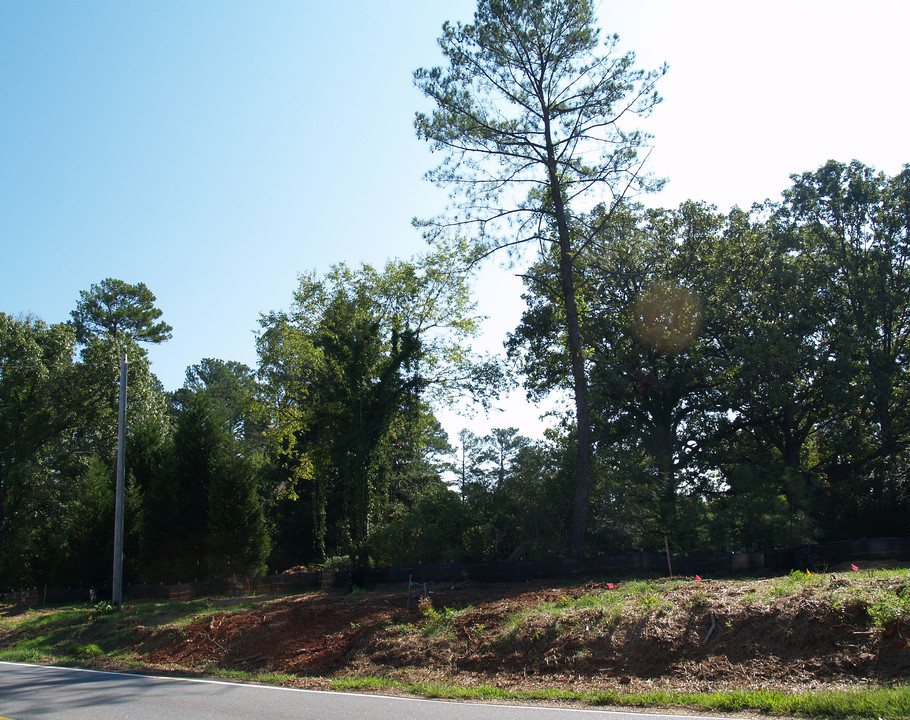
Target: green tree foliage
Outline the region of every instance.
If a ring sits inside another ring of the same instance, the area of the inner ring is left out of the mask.
[[[464,499],[469,496],[471,485],[475,483],[486,485],[482,465],[484,460],[483,445],[483,439],[466,428],[459,431],[457,457],[454,469],[457,476],[460,495]]]
[[[238,454],[235,442],[226,437],[220,443],[212,460],[215,471],[210,478],[207,490],[206,564],[208,577],[241,576],[257,577],[264,574],[271,545],[264,512],[260,499],[255,467],[250,460]]]
[[[528,439],[518,434],[518,428],[493,428],[487,447],[486,458],[492,465],[491,475],[495,487],[500,487],[505,483],[509,469],[517,453],[529,443]]]
[[[178,421],[187,414],[192,417],[200,407],[206,408],[205,422],[217,425],[213,433],[213,451],[208,463],[212,470],[206,482],[205,566],[208,576],[247,575],[254,576],[262,573],[272,544],[266,522],[264,505],[260,493],[260,486],[272,470],[266,457],[263,437],[265,431],[257,398],[258,391],[253,371],[243,363],[206,358],[187,369],[185,385],[173,395],[173,412]]]
[[[399,505],[393,513],[393,521],[385,523],[378,527],[371,539],[371,551],[379,562],[400,565],[421,562],[444,564],[462,560],[464,556],[462,542],[464,529],[468,523],[467,512],[458,495],[437,478],[422,486],[410,499],[408,503]]]
[[[242,439],[255,444],[264,429],[258,417],[260,413],[257,403],[257,387],[254,372],[247,366],[240,362],[205,358],[200,363],[187,368],[185,386],[175,393],[175,402],[180,406],[188,395],[203,392],[211,398],[216,405],[219,413],[226,419],[231,434],[238,439]]]
[[[507,346],[533,401],[555,391],[575,395],[575,407],[542,441],[529,441],[512,428],[497,428],[483,438],[465,429],[453,449],[432,410],[465,394],[487,400],[502,380],[496,365],[476,360],[468,343],[477,326],[467,273],[479,252],[463,239],[410,262],[394,261],[381,268],[336,266],[325,276],[302,275],[290,310],[262,316],[258,368],[207,358],[188,369],[185,386],[165,396],[140,345],[166,336],[151,297],[135,306],[131,286],[108,280],[83,295],[73,323],[56,325],[0,314],[0,577],[5,586],[104,584],[110,572],[118,378],[121,353],[130,357],[126,566],[128,580],[175,581],[223,575],[248,575],[342,555],[338,563],[372,564],[537,558],[578,552],[579,447],[585,443],[575,360],[582,357],[591,446],[584,548],[602,554],[641,548],[701,553],[905,532],[910,508],[910,357],[910,167],[892,178],[860,163],[830,163],[796,177],[781,201],[725,214],[691,201],[675,209],[648,209],[626,202],[595,205],[586,214],[570,213],[571,282],[567,283],[556,205],[544,178],[520,208],[531,220],[512,228],[516,242],[535,236],[541,243],[537,262],[525,273],[527,309]],[[505,110],[516,97],[472,98],[478,87],[503,76],[492,73],[468,87],[467,68],[493,61],[492,37],[504,44],[501,60],[517,50],[506,38],[537,42],[540,36],[515,34],[559,7],[588,8],[584,3],[546,3],[539,7],[482,1],[476,25],[446,29],[443,43],[452,66],[417,78],[453,106],[424,119],[427,139],[469,153],[460,165],[452,153],[438,172],[474,182],[491,167],[469,160],[470,153],[507,128]],[[485,107],[489,138],[468,122],[432,139],[461,110]],[[566,168],[557,185],[566,209],[586,183]],[[497,135],[500,150],[525,148],[530,120],[515,121],[514,144]],[[489,248],[506,243],[491,218],[484,229]],[[482,207],[468,203],[465,218],[480,220]],[[512,166],[509,181],[524,176],[525,166]],[[553,42],[576,21],[566,17]],[[578,347],[568,317],[575,312]],[[654,78],[637,74],[636,87]]]
[[[488,436],[481,438],[465,428],[459,434],[460,446],[455,470],[458,476],[458,481],[462,496],[469,496],[471,484],[476,484],[488,489],[499,487],[504,483],[514,457],[531,442],[526,437],[519,435],[517,428],[493,428]]]
[[[175,429],[167,453],[145,479],[142,519],[142,578],[149,581],[183,581],[217,576],[262,574],[270,544],[253,463],[241,452],[241,444],[230,432],[229,420],[217,400],[202,391],[183,396],[184,401],[175,414]]]
[[[794,186],[786,192],[778,214],[795,237],[808,265],[827,281],[818,288],[830,305],[824,336],[842,370],[839,396],[832,398],[850,411],[820,428],[818,444],[825,475],[825,491],[839,500],[834,505],[842,507],[852,502],[863,511],[843,514],[840,519],[848,522],[852,515],[858,535],[880,532],[887,526],[894,533],[905,527],[906,497],[899,460],[907,446],[910,429],[910,375],[907,370],[910,333],[910,166],[892,178],[856,161],[846,164],[830,161],[816,171],[793,176]]]
[[[393,449],[407,437],[414,448],[434,433],[425,402],[429,399],[446,399],[465,389],[482,389],[491,372],[487,366],[475,366],[462,342],[476,330],[464,271],[457,270],[464,244],[454,252],[438,252],[412,262],[390,261],[381,273],[366,264],[358,271],[336,265],[325,279],[302,274],[292,310],[263,316],[259,342],[261,387],[270,418],[270,436],[281,462],[288,494],[307,485],[317,556],[356,554],[365,559],[373,526],[382,519],[396,488],[408,474],[400,466],[405,456]]]
[[[775,533],[777,544],[811,540],[814,531],[806,513],[816,473],[815,440],[818,426],[839,412],[838,377],[842,371],[824,329],[831,312],[824,293],[818,291],[825,279],[775,218],[752,220],[742,213],[734,213],[723,236],[715,243],[716,284],[719,289],[724,333],[716,341],[727,366],[723,386],[725,415],[720,420],[720,435],[729,446],[720,451],[726,456],[720,461],[732,495],[739,495],[749,521],[742,526],[747,535],[758,528],[753,511],[778,507],[768,517],[785,517],[787,534]]]
[[[301,448],[313,472],[314,516],[320,553],[325,557],[326,543],[345,552],[352,552],[354,540],[364,540],[368,531],[370,471],[376,449],[385,436],[400,405],[414,395],[420,380],[408,371],[415,364],[418,345],[415,335],[392,328],[387,343],[377,318],[371,314],[371,300],[363,288],[350,294],[344,287],[345,278],[338,275],[336,290],[319,311],[320,318],[307,318],[295,328],[290,317],[269,321],[284,334],[305,331],[301,325],[312,320],[315,326],[308,336],[299,338],[306,347],[309,363],[293,383],[306,393],[294,398],[287,397],[303,415],[294,426],[279,426],[279,439],[291,449]],[[274,347],[276,335],[266,332],[263,338],[271,356],[287,353],[287,346]],[[316,278],[301,279],[301,293],[311,297],[320,292]],[[298,463],[298,458],[284,452],[285,462]]]
[[[424,224],[432,234],[449,229],[476,228],[483,251],[530,242],[540,243],[556,261],[549,277],[562,298],[561,319],[565,327],[578,433],[576,475],[572,521],[572,553],[583,555],[591,458],[588,382],[575,288],[574,262],[579,251],[596,229],[585,227],[579,210],[589,199],[610,206],[629,191],[657,185],[639,173],[638,151],[646,144],[647,135],[627,127],[627,121],[646,115],[660,101],[653,87],[664,71],[646,72],[634,68],[634,55],[617,53],[618,37],[614,35],[602,45],[594,21],[594,6],[589,0],[480,0],[472,25],[445,24],[439,43],[448,64],[445,68],[417,69],[415,83],[437,106],[430,115],[417,113],[416,134],[446,155],[441,165],[427,176],[438,184],[454,188],[459,203],[445,219]]]
[[[577,302],[591,370],[590,396],[597,456],[605,476],[596,478],[592,545],[611,548],[610,534],[629,545],[662,549],[664,535],[679,549],[780,545],[874,533],[885,518],[891,533],[900,534],[907,493],[902,452],[906,441],[906,340],[910,307],[907,296],[905,187],[907,172],[891,179],[861,165],[829,163],[817,172],[796,176],[782,203],[757,206],[751,214],[735,210],[725,217],[704,206],[686,202],[677,211],[615,208],[575,263]],[[559,288],[541,281],[558,261],[551,255],[526,276],[528,309],[508,344],[533,394],[542,395],[572,384]]]
[[[108,463],[93,455],[88,460],[84,472],[72,480],[72,497],[63,516],[64,544],[61,548],[63,561],[48,578],[52,582],[69,587],[103,586],[110,583],[112,570],[115,491],[113,479],[114,474]],[[125,517],[124,530],[125,576],[129,583],[136,579],[140,536],[141,494],[131,475],[127,481],[125,493]]]
[[[59,521],[62,508],[67,501],[66,484],[60,481],[73,473],[73,435],[81,420],[73,401],[76,392],[73,356],[75,339],[71,328],[64,325],[49,325],[30,317],[17,319],[0,312],[0,574],[9,582],[29,581],[37,572],[47,572],[56,555],[44,554],[43,549],[60,547],[62,526]]]
[[[533,442],[517,434],[514,428],[494,428],[488,436],[477,439],[470,461],[474,469],[473,480],[468,481],[462,494],[464,528],[461,535],[463,557],[472,560],[497,560],[550,557],[568,552],[568,527],[572,498],[572,469],[575,450],[572,438],[551,433],[545,441]]]
[[[168,401],[162,385],[152,371],[146,353],[130,338],[122,337],[118,339],[100,337],[91,339],[80,351],[81,362],[76,367],[80,396],[79,404],[83,419],[84,442],[113,463],[116,450],[118,417],[120,362],[125,352],[128,359],[127,426],[155,423],[165,427],[168,423]]]
[[[78,368],[78,384],[82,396],[79,401],[86,434],[85,441],[96,453],[113,463],[117,434],[120,364],[124,353],[128,359],[127,425],[150,423],[167,424],[167,400],[160,383],[151,370],[147,354],[139,343],[160,343],[170,338],[171,327],[159,319],[163,312],[154,306],[155,297],[145,284],[131,285],[119,280],[109,278],[81,293],[77,307],[72,313],[72,325],[81,348]]]
[[[163,312],[154,306],[156,297],[143,282],[133,286],[118,279],[108,278],[80,293],[80,299],[75,310],[71,314],[79,343],[87,343],[90,338],[99,337],[117,338],[127,336],[138,342],[159,343],[171,338],[171,326],[159,320]]]
[[[106,462],[114,478],[118,425],[120,361],[125,354],[128,360],[127,419],[127,466],[129,474],[136,466],[140,478],[135,488],[138,498],[145,491],[152,465],[160,465],[158,454],[170,431],[167,398],[159,380],[152,372],[146,352],[139,343],[160,343],[170,338],[171,327],[159,319],[163,312],[154,306],[155,297],[145,284],[131,285],[119,280],[109,278],[81,293],[76,309],[71,313],[77,340],[81,343],[80,360],[76,368],[80,395],[78,403],[83,422],[80,430],[82,442],[98,460]],[[127,542],[133,542],[133,548],[127,547],[125,553],[136,552],[134,528],[140,524],[138,503],[126,518]],[[147,444],[154,437],[157,443],[154,447]],[[141,439],[134,443],[134,436]]]
[[[676,533],[677,504],[682,492],[695,490],[699,483],[695,459],[706,451],[719,407],[718,386],[723,366],[717,354],[716,338],[724,332],[714,310],[717,292],[706,272],[715,241],[726,220],[706,207],[688,202],[677,211],[616,207],[607,218],[599,207],[588,222],[601,224],[601,229],[575,261],[577,305],[584,310],[579,320],[588,343],[583,350],[592,368],[589,373],[593,431],[598,455],[611,458],[611,466],[626,465],[627,483],[647,498],[650,515],[638,515],[637,524],[651,527],[650,533],[661,538]],[[556,261],[551,257],[544,259],[526,275],[528,309],[507,346],[528,379],[529,387],[537,396],[569,387],[574,380],[566,374],[568,348],[559,289],[541,280]],[[611,519],[595,518],[596,535],[603,535]],[[614,517],[617,527],[629,521],[627,510],[614,502],[624,517]],[[598,500],[600,513],[610,505]],[[613,481],[596,477],[595,484]]]
[[[370,563],[375,566],[419,562],[445,563],[459,560],[461,556],[460,537],[464,522],[458,496],[447,486],[442,477],[450,465],[448,459],[452,452],[447,435],[429,409],[424,406],[416,412],[401,413],[396,418],[388,440],[379,447],[376,473],[375,504],[382,509],[371,528],[368,547]]]
[[[151,372],[145,354],[135,343],[142,335],[135,324],[128,330],[120,314],[107,328],[88,319],[89,298],[102,293],[96,285],[90,293],[83,293],[81,321],[68,325],[49,326],[35,319],[18,320],[2,315],[2,369],[0,373],[3,459],[0,465],[0,563],[5,557],[15,564],[15,569],[4,575],[8,582],[33,583],[42,582],[101,583],[109,573],[112,552],[107,551],[112,525],[105,498],[113,495],[120,355],[126,350],[131,357],[128,417],[131,425],[167,427],[166,404],[158,381]],[[134,527],[141,505],[141,488],[131,482],[127,528]],[[127,553],[135,552],[138,535],[129,529]],[[15,547],[4,548],[4,538],[12,532]],[[74,356],[77,338],[83,343],[79,361]],[[135,455],[135,463],[142,466],[146,457]],[[105,290],[118,287],[117,283],[102,283]],[[145,316],[157,317],[161,313],[152,308]],[[23,521],[14,528],[13,518],[19,516]]]

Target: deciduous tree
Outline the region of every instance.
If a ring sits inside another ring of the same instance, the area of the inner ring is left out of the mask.
[[[490,373],[475,364],[464,342],[476,329],[465,274],[456,254],[437,252],[412,262],[392,261],[380,272],[366,265],[356,271],[340,264],[322,280],[314,274],[302,275],[292,310],[263,316],[259,343],[261,384],[271,420],[270,435],[293,486],[309,482],[318,555],[332,551],[365,555],[372,524],[381,516],[392,491],[382,473],[394,467],[393,457],[405,457],[389,447],[401,441],[415,442],[414,429],[422,426],[424,435],[432,434],[432,424],[421,421],[428,416],[427,401],[444,399],[466,388],[482,391]]]
[[[74,400],[76,384],[73,364],[74,336],[72,329],[64,325],[50,325],[31,317],[16,319],[0,312],[0,567],[9,582],[30,579],[26,566],[41,555],[41,545],[24,540],[26,536],[36,536],[44,526],[61,529],[63,524],[59,512],[67,491],[66,483],[60,483],[61,475],[74,450],[71,439],[80,423],[78,407]],[[6,543],[14,531],[29,548],[22,547],[11,555]]]
[[[857,161],[848,164],[830,161],[816,171],[793,176],[794,186],[786,192],[777,214],[803,255],[805,266],[826,280],[818,286],[820,295],[828,302],[824,338],[841,369],[839,397],[831,399],[846,410],[824,425],[819,445],[830,492],[840,499],[836,506],[855,502],[861,512],[843,513],[844,520],[851,523],[857,536],[880,531],[887,517],[893,533],[904,527],[901,511],[895,514],[896,498],[907,498],[907,489],[900,486],[905,475],[895,464],[910,442],[910,191],[910,165],[892,178]]]

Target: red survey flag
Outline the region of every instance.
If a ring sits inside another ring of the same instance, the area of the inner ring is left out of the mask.
[[[859,569],[856,565],[851,563],[851,567],[853,571],[858,571]]]
[[[697,574],[695,575],[695,579],[698,583],[699,582],[703,579]]]

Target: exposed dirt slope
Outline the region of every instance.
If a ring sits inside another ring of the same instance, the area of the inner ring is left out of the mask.
[[[406,592],[379,592],[353,595],[313,594],[266,602],[256,609],[219,615],[182,629],[137,629],[137,655],[149,665],[165,670],[203,670],[214,667],[295,674],[303,685],[320,688],[331,676],[378,675],[410,682],[442,681],[466,684],[487,683],[518,690],[541,686],[581,689],[643,690],[657,687],[693,691],[762,687],[793,691],[910,681],[910,577],[872,578],[862,571],[819,576],[765,579],[746,582],[685,580],[563,586],[553,584],[489,585],[468,584],[432,588],[428,599],[406,610]]]

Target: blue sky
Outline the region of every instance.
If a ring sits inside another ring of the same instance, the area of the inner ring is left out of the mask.
[[[436,160],[412,133],[413,111],[427,107],[410,80],[413,69],[439,63],[436,39],[444,20],[470,20],[473,0],[323,3],[307,1],[157,0],[152,2],[0,0],[0,312],[34,314],[49,322],[66,321],[82,290],[108,276],[149,285],[173,330],[173,340],[150,351],[154,370],[169,390],[181,385],[185,368],[207,356],[255,364],[254,332],[260,312],[288,307],[300,271],[410,256],[424,248],[409,219],[438,213],[445,197],[421,178]],[[648,0],[602,1],[599,11],[603,30],[620,33],[622,49],[634,50],[645,69],[669,62],[670,72],[659,87],[665,101],[641,127],[654,135],[651,169],[671,182],[651,203],[671,206],[689,198],[708,200],[724,209],[778,196],[790,174],[816,168],[829,158],[861,160],[891,174],[910,161],[905,31],[910,25],[910,4],[901,0],[752,2]],[[521,314],[520,285],[508,271],[492,264],[476,282],[481,309],[490,317],[481,345],[496,351]],[[520,392],[494,418],[462,421],[447,413],[446,425],[516,425],[533,434],[538,411],[524,406]]]

